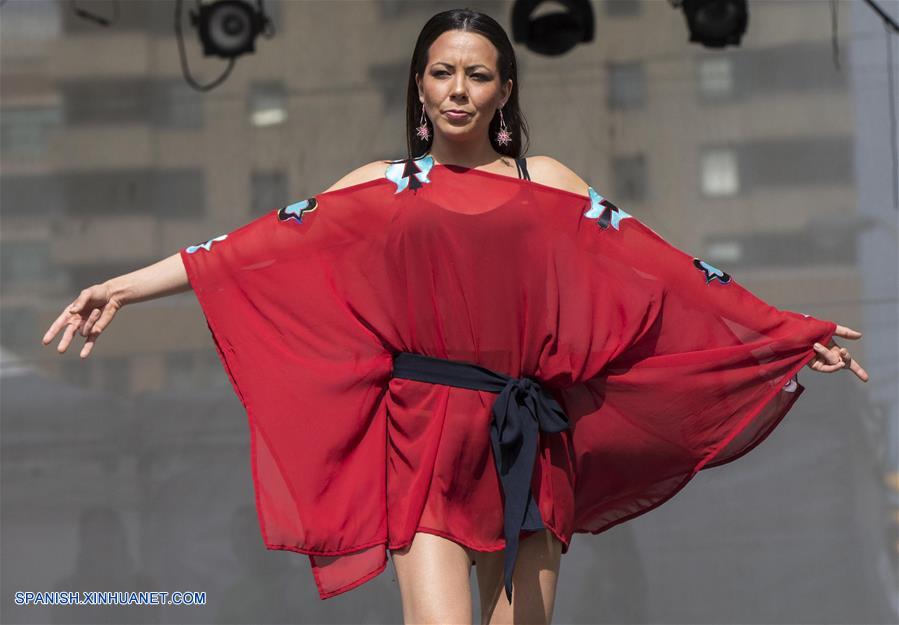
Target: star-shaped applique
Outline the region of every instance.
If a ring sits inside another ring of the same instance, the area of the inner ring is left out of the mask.
[[[398,186],[395,195],[410,187],[414,192],[426,183],[430,183],[428,174],[433,166],[434,160],[432,156],[428,155],[417,159],[406,160],[402,162],[391,164],[384,175]]]
[[[317,207],[317,199],[314,197],[283,207],[278,212],[278,218],[282,221],[293,219],[301,224],[304,213],[314,211]]]
[[[214,242],[220,241],[226,239],[228,235],[224,234],[217,237],[211,239],[201,244],[188,246],[185,250],[187,253],[192,254],[199,250],[199,249],[203,249],[207,251],[211,251],[211,247]]]
[[[620,220],[632,217],[630,215],[607,200],[601,195],[595,191],[592,187],[588,187],[588,191],[591,199],[591,208],[583,215],[589,218],[596,219],[599,226],[604,229],[608,228],[610,224],[618,231]]]
[[[702,271],[705,275],[706,284],[709,284],[713,280],[717,279],[721,284],[729,284],[731,281],[731,276],[725,272],[697,258],[693,258],[693,263],[696,268]]]

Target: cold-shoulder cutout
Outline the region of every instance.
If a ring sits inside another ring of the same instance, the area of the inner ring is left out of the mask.
[[[344,176],[323,192],[326,193],[372,181],[380,178],[384,178],[385,173],[391,162],[384,160],[377,160],[362,166],[352,171]]]
[[[589,185],[573,171],[557,160],[549,156],[533,156],[527,158],[528,169],[532,181],[547,186],[582,195],[587,196]]]

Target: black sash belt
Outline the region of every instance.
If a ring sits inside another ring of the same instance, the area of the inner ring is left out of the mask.
[[[559,432],[569,428],[568,419],[558,402],[535,380],[527,377],[513,378],[472,363],[435,358],[409,352],[400,352],[393,357],[393,377],[499,393],[494,403],[490,434],[494,456],[504,496],[504,534],[506,545],[504,565],[504,582],[508,601],[512,601],[512,576],[517,555],[520,531],[545,529],[540,513],[532,494],[530,484],[537,452],[538,429],[547,432]]]

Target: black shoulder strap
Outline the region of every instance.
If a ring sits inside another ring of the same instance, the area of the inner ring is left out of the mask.
[[[518,172],[519,178],[527,180],[531,180],[527,169],[526,158],[517,158],[516,161]]]

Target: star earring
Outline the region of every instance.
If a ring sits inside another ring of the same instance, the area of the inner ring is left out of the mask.
[[[424,106],[422,104],[422,114],[420,124],[417,128],[417,134],[418,138],[425,142],[429,140],[430,136],[430,131],[425,114]]]
[[[499,145],[504,146],[512,142],[512,137],[505,124],[502,108],[499,110],[501,121],[500,129],[496,134],[496,140]]]

